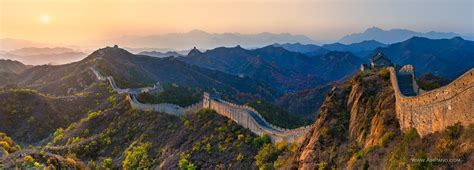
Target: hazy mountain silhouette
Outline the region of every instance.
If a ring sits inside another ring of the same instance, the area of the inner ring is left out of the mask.
[[[405,29],[396,29],[384,30],[377,27],[371,27],[361,33],[356,33],[345,36],[339,40],[340,43],[344,43],[346,44],[360,42],[366,40],[375,40],[385,44],[390,44],[399,42],[404,41],[414,36],[430,38],[431,39],[453,38],[460,35],[450,32],[449,33],[441,32],[436,32],[432,31],[424,33],[418,32],[413,31]]]
[[[329,52],[328,50],[320,46],[314,44],[310,44],[292,43],[288,43],[280,44],[276,43],[271,46],[280,47],[282,47],[286,49],[287,50],[295,52],[306,53],[318,51],[322,52],[320,53]]]
[[[61,47],[56,47],[52,48],[46,47],[42,48],[36,47],[24,47],[26,48],[15,49],[17,50],[8,51],[9,54],[19,55],[23,56],[27,55],[31,55],[48,54],[55,54],[71,52],[75,52],[73,49]]]
[[[173,51],[164,52],[154,51],[143,51],[137,54],[140,55],[145,55],[155,57],[168,57],[172,56],[176,57],[181,56],[183,55]]]
[[[0,50],[3,51],[9,51],[27,47],[45,47],[49,46],[49,45],[45,43],[35,42],[27,40],[17,39],[7,38],[4,38],[0,39]]]
[[[294,35],[286,33],[279,34],[267,33],[250,34],[230,33],[209,33],[199,30],[194,30],[184,33],[172,33],[159,35],[137,36],[127,36],[109,40],[109,43],[115,43],[120,45],[134,48],[141,47],[153,47],[177,49],[187,49],[199,45],[200,48],[212,48],[224,46],[232,46],[241,45],[247,47],[259,47],[274,43],[292,43],[296,42],[305,43],[317,43],[304,35]]]
[[[383,47],[387,46],[387,45],[374,40],[365,40],[357,43],[347,44],[348,45],[339,43],[327,44],[326,44],[321,47],[332,51],[346,51],[350,52],[355,53],[363,51],[370,51],[375,49],[379,47]]]
[[[313,44],[307,44],[305,45],[298,43],[273,44],[273,46],[282,47],[290,51],[298,52],[303,53],[309,56],[315,56],[325,54],[331,51],[350,52],[357,56],[361,57],[365,56],[370,53],[375,49],[379,47],[383,47],[387,46],[387,45],[374,40],[367,40],[361,42],[349,44],[343,44],[339,43],[327,44],[320,46]]]
[[[2,54],[0,54],[0,58],[8,59],[17,60],[23,63],[31,65],[54,64],[63,64],[81,60],[87,55],[81,52],[76,51],[72,49],[61,47],[50,48],[46,47],[42,48],[34,47],[27,47],[9,51],[5,52]]]

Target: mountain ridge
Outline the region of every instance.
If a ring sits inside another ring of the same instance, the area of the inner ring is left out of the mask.
[[[289,51],[281,47],[276,47],[271,45],[261,48],[248,50],[238,46],[230,48],[226,47],[221,47],[184,57],[178,58],[187,63],[211,69],[215,69],[235,75],[246,76],[257,79],[261,79],[268,84],[275,86],[285,91],[302,89],[326,83],[330,81],[337,80],[343,75],[339,74],[331,76],[320,76],[327,75],[326,69],[337,64],[340,64],[341,73],[350,73],[358,69],[358,64],[363,63],[355,56],[341,52],[335,52],[323,55],[310,57],[301,53]],[[331,61],[334,65],[330,65]],[[336,69],[330,69],[333,71]]]
[[[381,52],[383,53],[396,64],[401,65],[412,64],[415,68],[415,74],[420,75],[426,73],[432,73],[452,80],[474,66],[474,52],[470,49],[474,49],[474,41],[465,40],[460,37],[456,37],[449,39],[430,39],[422,37],[413,37],[405,41],[398,43],[392,44],[386,47],[376,49],[375,52]]]
[[[444,32],[438,32],[432,31],[424,33],[412,31],[413,30],[395,28],[395,29],[386,30],[376,27],[372,27],[367,29],[361,33],[354,33],[343,37],[337,42],[347,43],[351,43],[360,42],[366,40],[375,40],[381,42],[385,44],[389,44],[401,42],[415,36],[424,37],[434,39],[453,38],[461,35],[451,32],[446,33]]]
[[[186,49],[198,45],[203,48],[215,48],[221,46],[232,46],[241,45],[247,47],[259,47],[270,44],[275,43],[300,42],[301,43],[317,43],[317,42],[303,35],[294,35],[286,33],[277,34],[265,32],[261,33],[253,34],[229,33],[209,33],[199,30],[192,30],[192,31],[181,33],[172,33],[156,35],[138,36],[129,36],[112,39],[107,43],[115,43],[122,46],[133,47],[155,47],[177,49],[177,50]]]

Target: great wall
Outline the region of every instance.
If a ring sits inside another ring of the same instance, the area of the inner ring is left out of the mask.
[[[443,130],[448,126],[454,125],[458,122],[465,126],[474,123],[474,69],[471,69],[446,86],[441,87],[427,92],[419,88],[414,77],[414,68],[410,65],[406,65],[397,71],[394,67],[389,67],[391,84],[394,89],[396,100],[396,111],[401,130],[406,131],[414,127],[421,136],[438,131]]]
[[[139,93],[146,92],[150,92],[161,88],[157,86],[132,89],[128,88],[124,89],[119,88],[111,76],[106,77],[100,74],[96,69],[91,67],[90,69],[99,80],[104,81],[108,81],[114,91],[120,94],[127,94],[127,99],[132,107],[139,110],[163,112],[164,113],[176,116],[180,116],[189,113],[194,113],[203,108],[209,108],[214,110],[219,114],[232,120],[245,128],[247,128],[254,133],[260,136],[269,135],[273,142],[284,141],[291,142],[300,140],[310,130],[311,126],[307,126],[294,129],[287,129],[276,126],[268,122],[253,108],[243,105],[239,105],[225,101],[216,97],[211,97],[208,93],[204,93],[202,101],[184,108],[174,104],[167,103],[151,104],[147,104],[139,102],[136,97]]]
[[[452,125],[459,122],[465,126],[474,123],[474,69],[470,70],[446,86],[427,92],[419,88],[414,77],[414,69],[412,65],[407,65],[398,70],[393,67],[388,67],[390,74],[390,80],[395,93],[396,101],[396,111],[401,130],[406,131],[412,128],[417,129],[418,133],[422,136],[438,131],[443,130],[448,126]],[[184,108],[177,105],[168,103],[152,104],[147,104],[141,103],[136,99],[136,95],[142,92],[149,92],[157,89],[157,86],[134,89],[120,89],[116,84],[112,77],[103,77],[96,69],[92,68],[91,69],[99,80],[108,80],[114,91],[122,94],[126,92],[128,100],[133,108],[141,110],[152,111],[157,111],[177,116],[187,113],[193,113],[203,108],[209,108],[230,119],[260,136],[266,134],[272,138],[272,141],[295,141],[300,139],[310,130],[310,126],[303,127],[295,129],[286,129],[272,125],[268,122],[253,108],[243,105],[234,104],[220,99],[212,97],[207,93],[204,94],[203,101]]]

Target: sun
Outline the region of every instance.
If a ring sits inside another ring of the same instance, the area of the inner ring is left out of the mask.
[[[50,21],[50,16],[48,15],[42,15],[40,18],[40,22],[44,24],[48,24]]]

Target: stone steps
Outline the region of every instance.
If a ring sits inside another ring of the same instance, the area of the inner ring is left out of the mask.
[[[401,93],[406,96],[416,96],[416,94],[413,88],[413,84],[411,75],[409,74],[397,74],[397,79],[399,88]]]

